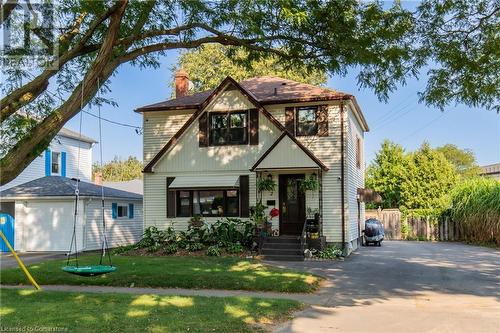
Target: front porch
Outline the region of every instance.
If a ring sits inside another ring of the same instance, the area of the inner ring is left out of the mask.
[[[322,185],[323,174],[329,170],[324,164],[302,145],[298,145],[295,138],[283,134],[256,163],[251,170],[256,173],[256,202],[265,206],[265,215],[269,217],[267,227],[260,235],[259,244],[260,253],[267,259],[274,260],[303,260],[307,243],[322,243],[323,235],[323,200]]]

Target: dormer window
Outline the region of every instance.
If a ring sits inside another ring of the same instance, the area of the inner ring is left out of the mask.
[[[231,145],[248,144],[248,115],[246,111],[236,111],[234,112],[228,112],[222,113],[214,112],[210,113],[210,119],[209,124],[210,130],[209,137],[210,145]]]
[[[51,171],[52,175],[59,175],[60,173],[60,160],[61,154],[58,152],[52,152],[51,159]]]

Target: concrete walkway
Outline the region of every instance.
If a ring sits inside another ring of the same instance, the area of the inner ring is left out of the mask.
[[[162,295],[191,296],[220,297],[230,297],[234,296],[262,298],[285,299],[295,300],[307,304],[326,304],[327,299],[319,295],[311,294],[288,293],[268,292],[257,292],[237,290],[196,289],[167,288],[119,287],[97,286],[58,285],[41,285],[42,289],[48,291],[75,292],[104,293],[148,294]],[[9,285],[0,285],[1,288],[10,289],[34,289],[29,285],[21,285],[17,286]]]

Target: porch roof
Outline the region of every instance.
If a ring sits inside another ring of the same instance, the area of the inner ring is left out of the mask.
[[[316,169],[320,168],[326,171],[329,169],[312,152],[302,145],[297,143],[296,139],[284,132],[276,141],[258,160],[251,169],[251,171],[275,169]]]

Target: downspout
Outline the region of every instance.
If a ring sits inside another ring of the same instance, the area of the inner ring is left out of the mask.
[[[343,103],[343,99],[340,102],[340,130],[341,152],[341,213],[342,229],[342,252],[345,253],[345,196],[345,179],[344,175],[345,173],[344,142],[344,120]]]

